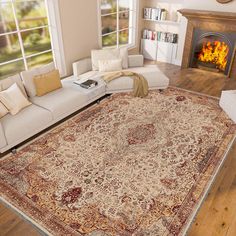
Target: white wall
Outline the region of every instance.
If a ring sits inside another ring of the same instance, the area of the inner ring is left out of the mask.
[[[87,1],[83,0],[68,0],[70,1],[63,0],[59,0],[59,6],[61,25],[62,35],[65,57],[65,62],[67,71],[67,75],[72,75],[72,63],[77,60],[90,56],[90,51],[94,48],[98,48],[99,44],[98,35],[98,29],[97,6],[97,0],[91,0]]]
[[[215,0],[184,0],[184,7],[187,8],[193,9],[208,10],[215,11],[232,12],[236,12],[236,0],[233,0],[232,2],[225,4],[221,4],[219,3]]]

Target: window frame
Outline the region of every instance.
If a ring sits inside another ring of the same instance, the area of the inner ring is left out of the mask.
[[[100,48],[118,48],[127,47],[128,49],[132,49],[136,47],[137,45],[137,40],[138,14],[139,8],[138,1],[136,0],[132,0],[132,10],[123,11],[119,11],[119,0],[115,0],[117,1],[117,12],[113,13],[103,14],[101,14],[101,0],[97,0],[98,12],[98,26],[99,44]],[[106,34],[102,34],[102,16],[114,15],[115,13],[117,18],[116,26],[116,30],[112,32],[110,32]],[[119,29],[119,14],[123,12],[129,12],[130,15],[129,20],[129,28]],[[113,34],[116,33],[116,41],[117,41],[116,45],[112,46],[103,47],[102,42],[102,37],[106,36],[107,35]],[[129,30],[129,43],[124,45],[119,43],[119,32],[126,31],[124,30]]]
[[[10,4],[13,12],[14,22],[17,28],[13,31],[0,33],[0,36],[4,36],[9,35],[16,34],[18,39],[21,53],[21,56],[18,58],[3,62],[0,63],[0,67],[1,66],[7,65],[15,62],[22,61],[24,65],[24,70],[29,70],[28,64],[27,60],[34,57],[51,52],[53,57],[53,60],[60,72],[61,76],[66,76],[66,71],[64,55],[64,51],[61,33],[61,28],[59,12],[58,0],[44,0],[45,4],[46,15],[48,23],[45,25],[29,28],[20,28],[20,21],[17,17],[15,2],[15,0],[7,0],[0,3],[6,3]],[[51,49],[46,50],[28,55],[26,54],[23,39],[22,33],[39,29],[43,29],[46,28],[49,32],[50,37]],[[22,0],[22,2],[27,2],[27,0]]]

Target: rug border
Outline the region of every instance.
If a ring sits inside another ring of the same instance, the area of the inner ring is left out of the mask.
[[[28,222],[29,224],[34,225],[31,227],[35,227],[37,228],[48,236],[53,236],[53,234],[51,234],[48,230],[38,223],[32,218],[29,216],[28,216],[22,211],[9,202],[1,196],[0,197],[0,201],[3,205],[11,210],[12,210],[24,220]]]
[[[203,194],[200,198],[199,202],[194,208],[192,213],[187,220],[188,221],[185,227],[180,231],[180,235],[187,235],[187,234],[191,227],[200,209],[207,197],[215,181],[219,174],[221,169],[222,169],[225,162],[231,149],[235,142],[236,145],[236,134],[232,139],[227,148],[222,159],[219,164],[219,165],[210,179]]]

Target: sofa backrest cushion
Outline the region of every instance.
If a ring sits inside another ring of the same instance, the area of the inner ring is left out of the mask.
[[[123,69],[127,69],[128,67],[128,51],[126,47],[118,49],[117,48],[113,49],[108,49],[92,50],[91,52],[92,70],[95,71],[99,70],[98,60],[110,60],[121,59],[122,61],[122,67]]]
[[[0,101],[9,111],[11,115],[15,115],[24,108],[32,104],[33,103],[29,102],[27,98],[25,97],[16,83],[15,83],[6,90],[0,92]]]
[[[34,82],[36,90],[36,95],[38,96],[42,96],[53,91],[58,90],[56,89],[62,88],[62,84],[60,78],[59,70],[54,70],[45,74],[39,75],[34,77]]]
[[[92,67],[93,71],[98,71],[99,69],[98,61],[101,60],[110,60],[119,59],[120,55],[120,53],[119,49],[103,49],[99,50],[92,50],[91,53]]]
[[[86,59],[82,59],[74,63],[73,64],[73,74],[78,77],[78,76],[83,74],[92,70],[92,65],[91,58],[84,58]]]
[[[26,98],[27,96],[23,83],[19,74],[12,76],[2,80],[0,80],[0,91],[2,91],[7,89],[13,85],[15,83],[16,83]]]
[[[27,93],[29,97],[35,97],[36,95],[36,91],[34,83],[34,77],[38,75],[44,74],[52,71],[55,70],[55,66],[53,62],[52,63],[36,68],[35,68],[31,70],[21,72],[21,76]]]
[[[6,107],[0,102],[0,119],[6,115],[7,113],[8,115],[8,111]]]

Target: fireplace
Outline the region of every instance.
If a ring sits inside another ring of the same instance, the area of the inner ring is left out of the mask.
[[[221,73],[228,75],[230,68],[232,64],[231,61],[234,54],[236,39],[236,33],[228,33],[223,32],[223,33],[208,31],[207,30],[195,29],[193,35],[192,49],[192,53],[190,63],[190,67],[197,68],[214,72]]]
[[[182,68],[197,68],[210,71],[224,74],[228,77],[236,79],[236,13],[207,11],[199,10],[183,9],[178,11],[188,19],[188,23],[185,42],[183,58],[182,63]]]

